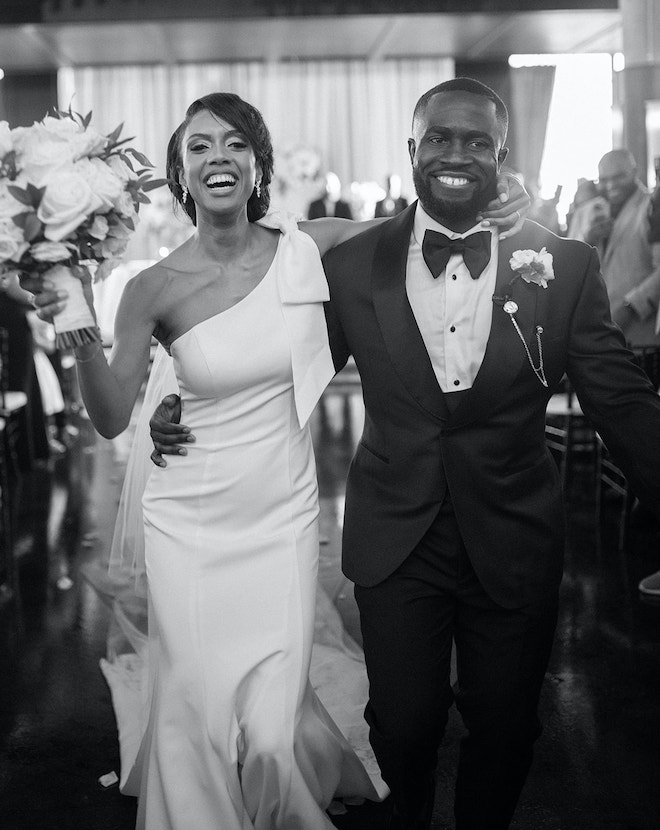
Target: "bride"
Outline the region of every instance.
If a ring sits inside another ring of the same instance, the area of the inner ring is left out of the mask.
[[[137,827],[153,830],[328,830],[333,826],[326,811],[333,798],[355,796],[379,800],[388,794],[366,745],[366,730],[352,733],[364,746],[353,748],[310,684],[319,546],[317,481],[308,418],[334,371],[322,306],[329,296],[320,256],[369,225],[331,218],[297,224],[291,217],[267,213],[273,162],[271,140],[260,113],[233,93],[212,93],[192,103],[168,146],[168,176],[171,192],[197,228],[193,236],[163,260],[139,274],[126,287],[115,320],[115,338],[109,362],[98,344],[75,348],[81,390],[88,413],[100,434],[111,438],[126,429],[149,365],[151,336],[161,343],[143,412],[166,391],[177,391],[196,440],[166,465],[144,472],[149,453],[138,448],[148,431],[139,425],[123,499],[132,505],[144,486],[138,530],[130,522],[131,509],[119,515],[114,560],[147,577],[148,640],[130,602],[116,603],[117,619],[135,653],[104,663],[120,728],[123,792],[139,795]],[[350,652],[346,682],[367,698],[359,650]],[[47,291],[36,299],[42,317],[51,317],[66,303]],[[323,620],[332,620],[330,603],[325,604]],[[148,665],[148,683],[141,682],[143,667]],[[516,201],[510,201],[508,214],[515,216]]]

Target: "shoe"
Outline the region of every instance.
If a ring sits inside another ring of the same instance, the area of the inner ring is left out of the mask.
[[[638,587],[640,593],[647,597],[660,599],[660,570],[640,580]]]

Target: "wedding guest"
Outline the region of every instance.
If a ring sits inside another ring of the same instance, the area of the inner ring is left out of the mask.
[[[423,830],[431,826],[437,756],[452,701],[458,706],[468,734],[461,742],[455,797],[456,830],[503,830],[509,826],[541,732],[537,705],[553,642],[564,553],[565,523],[559,474],[545,443],[545,411],[549,399],[567,373],[584,410],[633,483],[656,507],[660,504],[660,400],[633,358],[620,331],[612,322],[595,250],[579,241],[563,239],[529,220],[518,234],[505,240],[495,231],[483,233],[476,218],[493,193],[497,174],[505,159],[508,116],[504,103],[492,90],[475,80],[456,78],[424,93],[415,107],[409,149],[418,201],[402,212],[328,252],[323,260],[332,299],[325,309],[336,369],[353,355],[362,380],[366,423],[348,474],[343,535],[343,570],[355,584],[371,693],[366,711],[372,745],[393,799],[392,830]],[[157,451],[176,454],[187,436],[184,428],[167,422],[165,406],[152,417]],[[451,643],[456,645],[458,683],[450,686]]]
[[[390,217],[399,213],[408,206],[408,201],[401,193],[401,177],[396,174],[390,174],[386,180],[386,194],[384,198],[376,203],[375,210],[375,217]]]
[[[138,826],[153,830],[244,830],[248,827],[328,829],[333,826],[324,811],[333,795],[384,796],[382,782],[370,780],[356,755],[320,705],[308,681],[318,552],[317,486],[308,417],[334,371],[322,306],[328,295],[320,256],[369,226],[334,218],[296,224],[293,218],[267,214],[273,162],[270,138],[259,112],[235,95],[219,92],[194,101],[169,143],[167,164],[170,189],[197,229],[176,251],[128,283],[117,313],[114,342],[109,363],[98,345],[76,348],[81,389],[90,417],[101,434],[111,438],[126,428],[148,364],[152,335],[172,356],[184,411],[197,440],[168,467],[151,474],[143,498],[146,567],[150,601],[149,627],[153,686],[148,727],[136,765],[139,784]],[[524,195],[496,209],[493,224],[515,225],[528,201]],[[45,317],[62,308],[51,291],[36,299]]]
[[[629,344],[635,349],[656,345],[660,346],[660,333],[655,330],[660,297],[660,257],[654,255],[654,248],[649,236],[649,215],[651,204],[651,195],[638,178],[634,158],[628,150],[616,149],[604,155],[599,163],[599,190],[608,203],[609,212],[592,217],[592,223],[585,235],[585,241],[597,247],[602,263],[602,272],[609,295],[613,320],[621,327]]]
[[[341,183],[337,175],[331,171],[326,174],[325,191],[324,196],[311,202],[308,212],[308,220],[326,217],[334,217],[348,219],[353,219],[352,211],[350,205],[345,200],[341,198]]]
[[[16,448],[17,473],[25,473],[35,465],[47,461],[50,455],[45,418],[34,357],[34,342],[27,315],[32,309],[31,296],[19,286],[16,274],[0,275],[0,327],[8,330],[8,367],[7,378],[9,390],[24,392],[28,401],[21,413]]]

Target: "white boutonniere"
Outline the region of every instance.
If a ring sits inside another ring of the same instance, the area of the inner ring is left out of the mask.
[[[515,251],[510,259],[510,268],[527,283],[533,283],[547,289],[549,281],[555,278],[553,267],[553,257],[544,246],[539,252],[531,250],[519,250]]]

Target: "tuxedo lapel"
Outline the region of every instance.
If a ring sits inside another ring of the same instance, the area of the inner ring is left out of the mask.
[[[383,224],[383,231],[375,248],[371,281],[372,293],[375,312],[390,359],[401,381],[419,405],[437,418],[446,419],[449,413],[409,302],[406,290],[406,271],[408,251],[416,209],[416,202],[394,218]]]
[[[513,383],[528,359],[523,345],[510,316],[503,308],[506,299],[513,300],[518,307],[515,317],[521,332],[530,349],[534,362],[538,365],[535,331],[539,294],[545,290],[515,277],[509,262],[514,250],[536,247],[534,237],[524,230],[512,237],[499,242],[498,264],[493,304],[491,328],[483,360],[472,387],[462,400],[450,419],[450,427],[461,426],[472,421],[485,418],[499,402],[504,391]]]

